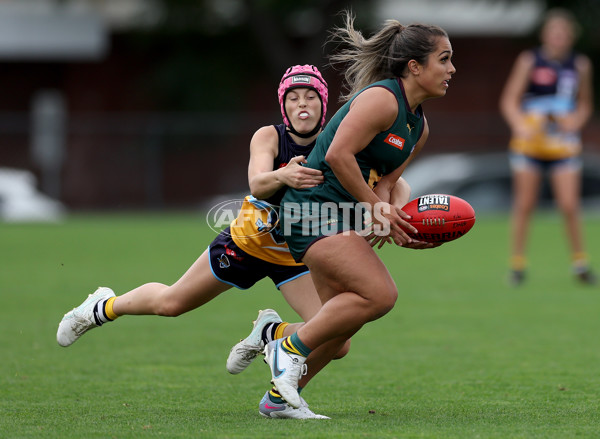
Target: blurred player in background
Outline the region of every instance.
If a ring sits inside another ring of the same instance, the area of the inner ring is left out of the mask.
[[[305,322],[320,310],[321,304],[307,267],[293,259],[278,226],[278,206],[287,186],[299,189],[313,187],[323,182],[322,172],[303,165],[325,123],[328,95],[327,83],[317,68],[310,65],[299,65],[288,68],[279,85],[278,96],[284,123],[262,127],[255,132],[251,141],[248,174],[251,195],[245,198],[239,215],[230,226],[220,233],[207,249],[180,279],[171,286],[155,282],[145,284],[117,297],[110,288],[101,287],[80,305],[66,314],[58,326],[57,341],[62,346],[69,346],[86,332],[124,315],[146,315],[177,316],[201,306],[232,287],[247,289],[263,278],[270,277],[290,305]],[[260,312],[250,335],[232,348],[227,363],[228,372],[235,374],[243,371],[264,348],[266,342],[291,334],[301,325],[284,322],[274,310],[265,310]],[[320,419],[327,418],[311,411],[304,400],[301,407],[293,408],[286,403],[273,390],[265,395],[259,406],[259,412],[264,416],[281,418]],[[306,378],[306,382],[320,370],[332,356],[344,356],[350,343],[345,348],[335,345],[336,352],[326,354],[324,364],[316,363]]]
[[[523,52],[518,56],[503,90],[500,101],[501,112],[511,129],[510,160],[513,177],[513,197],[511,253],[509,282],[516,287],[525,280],[526,258],[525,252],[530,218],[537,202],[543,177],[548,174],[556,202],[565,219],[567,236],[571,247],[573,273],[582,283],[595,284],[596,278],[590,269],[583,242],[580,210],[582,162],[580,156],[582,146],[580,131],[593,113],[592,66],[588,57],[572,50],[578,33],[578,25],[571,13],[561,9],[553,9],[547,12],[540,34],[541,45],[537,48]]]

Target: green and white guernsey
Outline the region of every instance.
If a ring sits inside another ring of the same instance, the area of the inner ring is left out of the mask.
[[[381,177],[392,172],[403,164],[413,151],[424,130],[424,118],[420,105],[413,114],[407,102],[401,79],[395,78],[376,82],[366,87],[340,108],[318,137],[315,148],[309,155],[305,166],[321,170],[324,175],[324,183],[312,188],[302,189],[289,188],[282,199],[281,220],[282,229],[291,252],[296,260],[300,260],[308,247],[318,239],[362,226],[362,212],[357,212],[354,205],[358,202],[342,185],[325,159],[328,150],[339,126],[347,114],[354,99],[366,89],[374,87],[384,87],[395,95],[398,103],[398,115],[390,129],[376,135],[366,147],[355,156],[365,181],[372,189]]]

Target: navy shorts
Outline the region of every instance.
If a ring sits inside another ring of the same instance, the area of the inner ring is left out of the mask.
[[[308,273],[309,269],[305,265],[299,266],[286,266],[267,262],[248,254],[238,247],[231,237],[228,228],[217,236],[209,246],[209,260],[212,273],[218,280],[241,289],[248,289],[256,283],[266,277],[271,278],[277,288],[290,281]]]
[[[552,172],[556,170],[567,169],[577,170],[582,168],[582,161],[581,157],[577,156],[553,160],[543,160],[530,157],[520,153],[511,152],[509,156],[509,161],[511,169],[515,171],[522,169],[534,169],[543,172]]]

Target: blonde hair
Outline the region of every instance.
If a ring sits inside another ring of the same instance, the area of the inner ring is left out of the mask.
[[[330,56],[330,65],[344,64],[346,68],[344,75],[345,77],[347,93],[343,93],[340,97],[340,101],[347,101],[359,91],[370,84],[388,78],[405,76],[408,62],[413,59],[421,64],[425,64],[429,55],[434,51],[438,37],[448,38],[447,33],[441,28],[435,25],[413,24],[406,26],[395,20],[387,20],[379,31],[369,38],[363,37],[362,33],[354,28],[354,15],[349,11],[345,11],[344,26],[335,28],[332,30],[328,41],[348,46],[337,53]]]

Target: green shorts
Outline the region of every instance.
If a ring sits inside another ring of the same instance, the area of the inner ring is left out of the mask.
[[[280,229],[283,233],[291,254],[297,262],[301,261],[309,247],[315,242],[323,238],[356,229],[358,224],[362,228],[364,211],[357,204],[355,200],[350,200],[334,188],[325,183],[314,188],[304,189],[297,189],[289,188],[282,199],[280,213]]]

